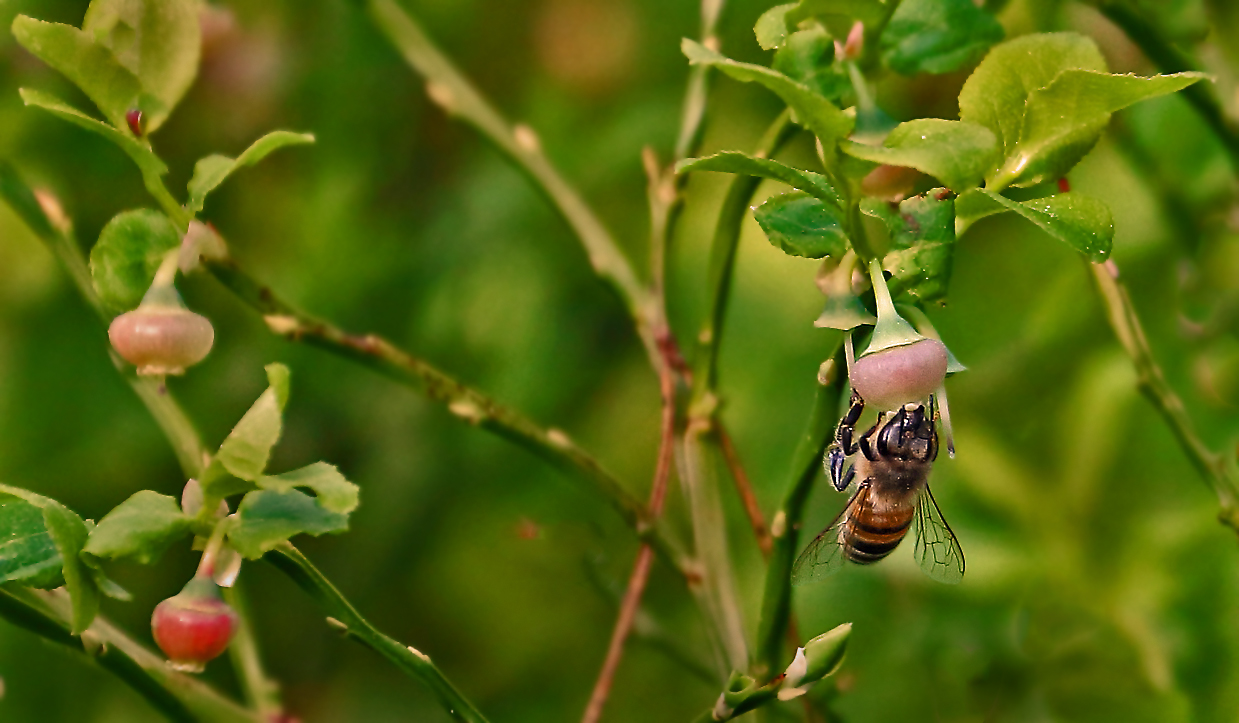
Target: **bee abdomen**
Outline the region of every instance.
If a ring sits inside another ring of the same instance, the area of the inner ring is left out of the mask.
[[[856,517],[849,520],[844,533],[844,547],[847,558],[856,564],[869,564],[882,559],[897,547],[906,535],[912,519],[911,514],[901,520],[893,519],[887,515],[870,515],[867,520]]]

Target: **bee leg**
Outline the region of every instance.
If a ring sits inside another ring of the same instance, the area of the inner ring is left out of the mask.
[[[851,395],[850,406],[848,410],[840,421],[835,434],[836,444],[841,450],[844,456],[855,454],[858,448],[854,440],[856,424],[864,410],[864,401],[854,389]]]
[[[842,476],[841,478],[832,478],[832,483],[837,492],[842,492],[846,490],[854,479],[856,474],[854,465],[850,465]]]

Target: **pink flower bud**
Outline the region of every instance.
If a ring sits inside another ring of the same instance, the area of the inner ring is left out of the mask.
[[[183,308],[145,305],[115,318],[109,328],[109,336],[113,347],[123,358],[137,366],[139,375],[180,375],[188,367],[200,362],[212,348],[214,337],[213,327],[205,317]]]
[[[909,344],[892,347],[864,355],[851,368],[850,381],[853,388],[869,404],[883,410],[893,409],[907,402],[924,400],[941,385],[947,372],[948,358],[945,345],[936,339],[924,338]]]

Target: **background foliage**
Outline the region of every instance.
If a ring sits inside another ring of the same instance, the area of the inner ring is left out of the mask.
[[[836,686],[814,691],[845,721],[1233,720],[1239,708],[1239,584],[1234,533],[1215,523],[1216,504],[1136,385],[1078,255],[1010,214],[978,221],[957,246],[948,304],[930,315],[969,372],[950,381],[959,456],[935,467],[933,489],[969,556],[963,585],[942,587],[922,577],[902,549],[888,562],[797,591],[796,610],[806,633],[854,622],[850,653]],[[314,132],[317,145],[280,152],[212,194],[205,209],[246,267],[298,305],[347,327],[384,334],[546,424],[564,428],[644,497],[658,444],[658,388],[621,306],[595,279],[570,233],[515,170],[427,100],[423,86],[363,14],[346,2],[223,3],[205,42],[202,74],[158,137],[172,187],[183,187],[195,159],[215,151],[234,156],[270,127]],[[302,546],[377,625],[426,652],[495,720],[574,720],[588,698],[636,543],[610,509],[519,449],[466,427],[440,408],[356,365],[276,338],[208,276],[182,283],[188,303],[215,321],[218,346],[194,373],[171,384],[208,439],[219,440],[267,384],[260,367],[277,360],[294,370],[284,438],[270,467],[284,471],[327,458],[363,488],[348,536],[305,540]],[[634,258],[643,253],[647,219],[640,149],[647,143],[669,156],[687,69],[679,39],[699,32],[696,2],[421,0],[410,5],[439,43],[509,115],[535,128],[550,156],[578,184]],[[1104,199],[1115,213],[1115,253],[1159,359],[1212,447],[1231,449],[1239,424],[1239,345],[1235,315],[1239,258],[1234,172],[1220,143],[1182,98],[1170,95],[1120,112],[1104,140],[1069,177],[1073,189]],[[139,488],[177,495],[183,479],[162,435],[110,365],[101,331],[51,257],[4,206],[0,210],[0,480],[40,492],[95,520]],[[811,327],[820,309],[813,262],[780,254],[747,219],[720,368],[726,419],[767,513],[776,505],[832,332]],[[245,568],[265,657],[293,712],[307,721],[447,720],[430,695],[363,648],[325,633],[317,607],[261,562]],[[117,209],[151,206],[128,158],[98,138],[23,108],[17,87],[41,87],[89,108],[76,89],[0,33],[0,154],[62,199],[81,239],[93,239]],[[18,721],[158,721],[138,695],[23,631],[0,624],[0,719]],[[610,720],[684,721],[714,700],[719,685],[636,639],[624,660],[607,714]],[[702,313],[707,244],[727,177],[694,173],[673,249],[668,297],[675,327],[690,330]],[[1201,57],[1233,112],[1239,16],[1223,2],[1138,3],[1169,36]],[[1113,72],[1157,72],[1123,34],[1085,4],[1013,0],[996,14],[1007,35],[1072,28],[1096,38]],[[763,89],[716,78],[703,151],[750,147],[780,107]],[[877,99],[893,118],[953,117],[966,72],[886,78]],[[102,602],[104,612],[140,631],[153,604],[179,590],[195,558],[175,548],[149,572],[113,567],[137,603]],[[673,574],[657,566],[645,604],[650,620],[700,658],[705,649],[699,616]],[[747,622],[755,627],[763,564],[736,500],[726,497]],[[769,63],[750,30],[766,2],[732,0],[722,27],[722,49],[737,60]],[[19,13],[78,25],[86,2],[0,1],[0,28]],[[825,525],[842,502],[820,482],[807,526]],[[813,150],[803,137],[785,155],[791,164],[811,168]],[[224,662],[206,675],[231,686]]]

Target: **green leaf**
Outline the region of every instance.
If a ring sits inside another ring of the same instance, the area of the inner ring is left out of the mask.
[[[802,192],[793,192],[771,197],[754,211],[754,215],[771,244],[790,255],[808,258],[841,257],[849,249],[849,243],[836,209],[828,206],[818,199]]]
[[[50,94],[25,88],[18,90],[26,106],[38,107],[60,118],[104,137],[117,145],[130,156],[145,177],[156,178],[167,173],[167,167],[152,151],[147,141],[135,139],[128,131],[121,131],[86,115]]]
[[[887,1],[881,0],[802,0],[799,7],[788,15],[789,21],[794,24],[811,17],[820,19],[841,37],[846,33],[853,22],[859,20],[868,28],[880,24],[888,9]]]
[[[348,528],[348,515],[325,508],[319,499],[298,491],[259,490],[245,494],[235,514],[235,520],[228,533],[230,544],[247,559],[256,559],[280,543],[298,534],[316,535],[345,532]]]
[[[759,17],[754,27],[754,32],[758,43],[764,50],[772,50],[783,46],[791,32],[787,17],[788,13],[796,9],[799,3],[789,3],[770,8]]]
[[[1004,38],[1004,32],[1000,23],[971,0],[903,0],[893,15],[881,39],[882,58],[889,68],[906,75],[914,75],[922,72],[936,74],[951,72],[975,61],[991,46]]]
[[[795,168],[770,159],[758,158],[739,152],[729,151],[702,158],[693,158],[681,160],[676,166],[676,173],[683,173],[693,171],[712,171],[747,175],[780,181],[820,199],[837,208],[841,205],[840,196],[825,177],[816,173]]]
[[[95,288],[102,301],[114,310],[123,311],[137,307],[153,280],[156,272],[166,254],[180,245],[180,235],[171,221],[162,212],[146,209],[121,212],[107,223],[90,254],[90,267]]]
[[[109,512],[91,532],[82,554],[95,558],[117,559],[131,557],[143,564],[151,564],[173,543],[190,534],[190,519],[184,514],[175,498],[148,490],[138,492]]]
[[[317,462],[300,469],[278,475],[262,477],[256,482],[261,489],[285,492],[297,488],[306,488],[312,490],[321,506],[331,512],[347,514],[353,511],[359,503],[359,494],[358,487],[346,479],[335,466],[322,462]]]
[[[984,205],[986,201],[977,194],[968,199],[968,211],[973,214],[989,215],[1002,210],[1014,211],[1039,227],[1055,238],[1068,244],[1096,263],[1105,261],[1111,253],[1114,231],[1111,212],[1105,202],[1072,192],[1021,202],[1014,201],[987,189],[979,189],[975,192],[988,199],[991,205],[987,210]]]
[[[1024,127],[1024,118],[1029,92],[1048,86],[1063,70],[1078,69],[1105,71],[1106,65],[1095,43],[1087,37],[1074,33],[1053,33],[1023,36],[995,46],[966,81],[959,95],[960,119],[988,127],[996,135],[1003,158],[1010,157],[1014,152]]]
[[[16,582],[33,587],[44,589],[57,587],[63,583],[61,558],[44,521],[42,510],[19,496],[5,492],[0,492],[0,582]]]
[[[72,634],[79,635],[88,628],[98,611],[99,591],[94,575],[79,557],[80,553],[88,538],[89,530],[80,517],[54,500],[22,489],[0,485],[0,500],[19,499],[41,511],[43,527],[59,558],[58,563],[72,605],[71,628]],[[15,514],[21,524],[13,541],[23,541],[13,553],[32,553],[28,561],[37,568],[47,564],[45,544],[37,534],[31,535],[33,519],[28,512],[15,507]],[[40,568],[34,576],[40,582],[46,582],[48,573]],[[17,571],[29,565],[18,563]],[[7,544],[2,550],[8,552]]]
[[[254,489],[256,482],[261,478],[269,460],[271,450],[282,433],[282,413],[288,398],[289,374],[287,367],[281,364],[271,364],[266,367],[269,385],[225,439],[200,481],[203,491],[207,497],[221,498]]]
[[[904,200],[897,205],[866,198],[862,203],[862,209],[866,214],[880,219],[885,223],[890,234],[890,250],[883,259],[883,267],[892,274],[888,287],[893,295],[905,294],[922,303],[938,301],[946,297],[952,269],[955,244],[955,212],[953,199],[947,198],[946,189],[935,189],[925,194]]]
[[[834,39],[820,24],[810,28],[798,31],[790,35],[785,45],[776,52],[772,65],[774,69],[801,83],[829,99],[838,100],[851,88],[851,81],[846,69],[834,63],[835,53]]]
[[[853,126],[853,120],[820,94],[778,72],[762,66],[734,61],[686,37],[682,42],[681,50],[692,64],[703,64],[715,66],[731,77],[742,82],[757,82],[778,95],[793,111],[797,122],[814,133],[828,153],[833,153],[836,142],[850,133]]]
[[[83,31],[101,45],[109,49],[117,62],[135,76],[143,92],[140,108],[143,112],[146,132],[153,132],[160,127],[194,81],[198,69],[201,43],[201,31],[199,27],[199,3],[194,0],[91,0],[83,22]]]
[[[995,178],[1000,185],[1030,185],[1062,177],[1092,149],[1114,112],[1146,99],[1179,91],[1205,78],[1204,74],[1195,72],[1147,77],[1111,74],[1089,70],[1065,70],[1044,88],[1029,93],[1022,132],[1014,152]]]
[[[122,65],[108,48],[96,42],[90,34],[69,25],[50,23],[19,15],[12,24],[12,32],[19,43],[30,52],[64,75],[82,90],[96,105],[112,125],[122,133],[129,135],[125,118],[127,111],[138,108],[141,85],[133,73]]]
[[[999,160],[997,139],[988,128],[974,123],[936,119],[919,119],[900,124],[886,138],[882,147],[851,142],[842,143],[842,150],[851,156],[883,164],[914,168],[937,178],[948,187],[959,192],[979,185],[986,172],[993,168]]]
[[[255,142],[235,159],[220,155],[213,155],[200,159],[195,166],[194,173],[188,184],[188,200],[186,206],[192,215],[196,215],[201,211],[207,195],[221,184],[233,173],[242,168],[254,165],[276,150],[285,146],[311,144],[316,141],[313,135],[280,130],[269,133]]]

